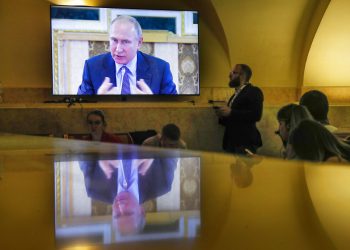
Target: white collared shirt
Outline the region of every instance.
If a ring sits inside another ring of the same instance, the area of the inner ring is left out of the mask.
[[[248,85],[246,84],[248,84],[250,83],[246,83],[242,85],[237,89],[236,89],[235,93],[233,97],[230,101],[228,106],[231,107],[231,106],[233,102],[237,97],[239,94],[243,89],[244,88]]]
[[[135,57],[127,64],[126,65],[120,64],[115,63],[116,69],[116,82],[117,94],[121,94],[122,86],[123,79],[125,71],[124,69],[120,69],[124,66],[126,66],[129,70],[130,71],[129,74],[130,90],[131,94],[135,94],[136,92],[135,88],[137,88],[136,85],[136,69],[137,61],[137,57],[135,54]]]

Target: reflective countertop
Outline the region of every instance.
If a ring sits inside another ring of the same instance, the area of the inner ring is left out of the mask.
[[[174,150],[53,138],[5,134],[0,135],[0,249],[153,249],[344,249],[350,249],[350,213],[350,164],[319,164],[262,157],[245,158],[226,154],[180,150]]]

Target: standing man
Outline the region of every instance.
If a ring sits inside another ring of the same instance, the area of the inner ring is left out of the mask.
[[[231,72],[229,76],[230,80],[229,85],[230,88],[235,88],[235,93],[229,100],[227,106],[220,107],[216,109],[216,113],[219,118],[219,124],[225,126],[225,131],[223,141],[223,149],[227,152],[239,154],[246,154],[250,151],[256,154],[257,149],[262,146],[262,142],[260,133],[255,124],[262,118],[263,104],[263,92],[257,87],[252,85],[249,81],[252,75],[252,71],[248,65],[244,64],[237,64]]]
[[[84,67],[82,82],[78,90],[78,95],[122,95],[145,94],[151,95],[154,94],[177,94],[176,86],[171,73],[169,63],[163,60],[143,53],[139,51],[143,41],[142,30],[140,25],[135,18],[128,16],[118,16],[112,21],[110,29],[110,52],[96,56],[86,60]]]

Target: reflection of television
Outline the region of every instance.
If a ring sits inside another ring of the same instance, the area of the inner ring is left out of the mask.
[[[79,247],[93,245],[162,240],[167,239],[185,239],[198,237],[199,229],[201,225],[200,214],[200,172],[201,166],[200,157],[143,158],[133,157],[129,176],[138,176],[128,192],[133,192],[138,198],[138,204],[143,207],[144,224],[141,229],[136,232],[124,235],[120,231],[120,227],[116,227],[115,214],[115,201],[122,190],[126,171],[124,160],[130,161],[126,154],[119,152],[119,156],[105,155],[85,155],[79,158],[65,155],[63,159],[55,159],[55,229],[56,243],[59,248],[71,248],[79,243]]]
[[[53,67],[52,94],[58,96],[87,96],[106,95],[110,96],[143,95],[134,88],[141,86],[136,81],[145,78],[145,82],[152,91],[153,95],[172,95],[182,96],[199,95],[198,22],[198,13],[194,11],[187,11],[103,8],[91,7],[65,6],[51,5],[52,58]],[[156,64],[152,61],[145,60],[137,55],[137,65],[129,75],[130,92],[122,92],[124,72],[117,70],[123,65],[115,63],[116,59],[111,56],[110,46],[116,39],[109,34],[112,20],[121,15],[133,16],[140,24],[142,29],[143,41],[138,50],[143,53],[160,59],[166,62],[161,67],[151,68]],[[107,91],[102,91],[99,87],[107,76],[112,84]],[[174,92],[168,91],[165,86],[169,81],[169,76],[167,72],[171,72]],[[85,64],[87,59],[102,54],[106,55],[92,63]],[[77,92],[84,80],[84,91]],[[160,87],[154,87],[159,83]],[[165,71],[168,66],[169,71]]]

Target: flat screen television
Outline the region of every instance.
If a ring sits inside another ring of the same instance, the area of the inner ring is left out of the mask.
[[[200,94],[199,77],[198,21],[198,12],[191,10],[166,10],[109,8],[51,5],[50,9],[52,48],[52,95],[57,96],[131,96],[135,95],[194,96]],[[139,23],[141,28],[141,34],[138,33],[137,26],[124,16],[131,17]]]

